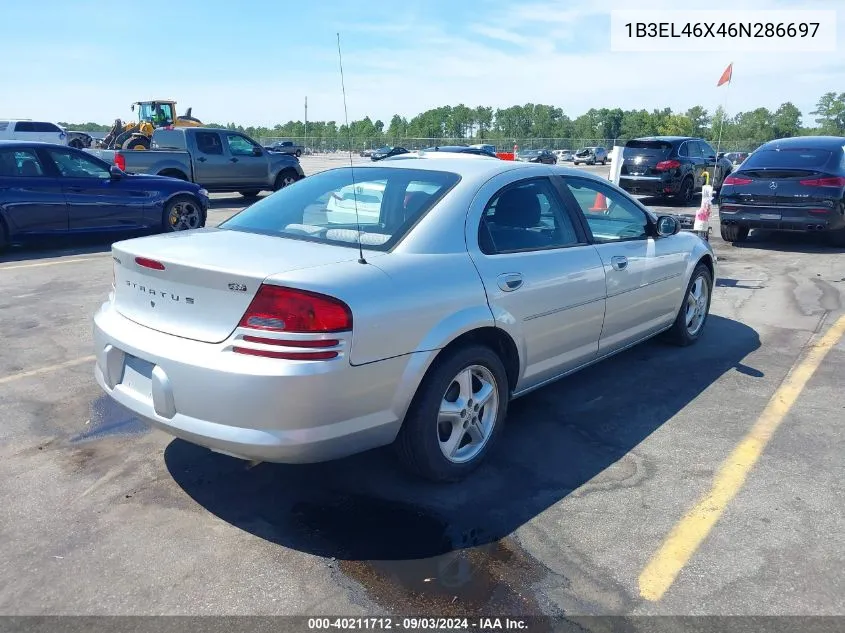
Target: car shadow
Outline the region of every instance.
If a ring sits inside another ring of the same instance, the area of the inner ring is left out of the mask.
[[[122,234],[116,236],[112,235],[106,236],[87,237],[83,239],[77,237],[41,239],[13,245],[0,254],[0,263],[22,262],[57,257],[80,255],[86,255],[109,252],[113,243],[126,237]]]
[[[215,210],[218,209],[235,209],[239,210],[262,199],[270,194],[262,191],[258,196],[252,197],[245,197],[237,193],[229,195],[227,193],[224,197],[220,196],[216,196],[210,199],[209,209]]]
[[[209,512],[241,530],[290,549],[327,558],[345,574],[360,582],[376,600],[404,612],[439,607],[471,611],[494,607],[522,611],[524,593],[506,595],[514,573],[524,589],[538,565],[508,536],[571,493],[625,486],[618,478],[642,477],[642,465],[630,452],[728,371],[737,371],[756,378],[763,373],[741,362],[761,344],[756,331],[736,321],[711,315],[707,330],[695,347],[675,348],[655,339],[512,402],[504,435],[485,463],[465,481],[450,485],[433,485],[406,475],[385,448],[333,462],[311,465],[260,464],[252,468],[242,461],[214,453],[181,440],[173,440],[165,450],[165,463],[173,479],[189,496]],[[623,460],[614,475],[606,469]]]
[[[750,250],[762,250],[795,253],[816,254],[840,253],[845,252],[845,247],[834,246],[827,243],[825,234],[819,233],[797,233],[752,229],[746,241],[729,244],[734,248]]]

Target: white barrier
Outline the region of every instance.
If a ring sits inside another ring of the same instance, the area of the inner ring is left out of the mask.
[[[623,146],[613,146],[611,154],[611,165],[609,179],[613,184],[618,186],[620,181],[621,169],[623,157]]]

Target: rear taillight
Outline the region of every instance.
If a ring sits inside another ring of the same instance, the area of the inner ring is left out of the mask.
[[[666,171],[677,168],[681,166],[680,162],[676,160],[666,160],[658,163],[655,167],[655,171]]]
[[[140,257],[135,257],[135,263],[140,266],[151,269],[156,270],[165,270],[165,266],[160,262],[151,259]]]
[[[824,178],[809,179],[798,181],[802,185],[808,186],[831,187],[837,188],[841,187],[845,187],[845,177],[822,177]]]
[[[732,175],[725,178],[722,185],[735,185],[733,186],[751,184],[753,179],[744,178]]]
[[[342,301],[325,295],[272,285],[263,284],[259,289],[239,323],[240,327],[279,332],[306,333],[323,333],[348,331],[352,329],[352,314],[350,308]]]
[[[126,163],[125,158],[120,152],[115,152],[114,158],[114,162],[117,167],[125,172],[126,167]]]

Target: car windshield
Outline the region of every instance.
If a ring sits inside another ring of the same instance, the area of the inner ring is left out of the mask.
[[[359,239],[364,248],[387,251],[410,231],[411,227],[461,179],[457,174],[437,171],[375,167],[354,168],[354,176],[351,168],[332,169],[308,177],[250,206],[219,226],[224,228],[347,246],[357,246]]]
[[[792,148],[780,148],[782,149],[759,150],[750,155],[743,164],[743,170],[751,170],[769,168],[780,168],[799,169],[818,168],[824,166],[830,160],[832,152],[824,149]]]

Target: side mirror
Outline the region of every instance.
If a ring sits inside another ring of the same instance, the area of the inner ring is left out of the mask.
[[[717,156],[719,159],[724,158],[725,154],[725,152],[719,152]]]
[[[256,157],[264,155],[262,149],[258,147],[254,147],[253,150],[253,156],[257,156]]]
[[[680,233],[681,227],[680,221],[676,217],[668,215],[658,217],[656,225],[656,229],[658,237],[668,237]]]
[[[109,170],[110,175],[112,180],[118,180],[123,177],[124,173],[117,165],[112,165]]]

